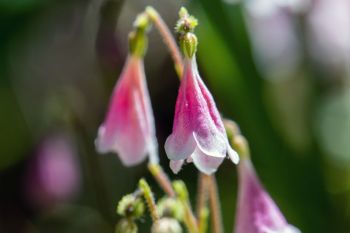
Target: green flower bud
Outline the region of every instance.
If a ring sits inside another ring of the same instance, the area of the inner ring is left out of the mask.
[[[249,146],[247,141],[245,137],[241,135],[237,135],[233,137],[232,141],[232,145],[233,147],[237,152],[241,158],[249,158],[250,154]]]
[[[154,223],[151,230],[151,233],[182,233],[182,228],[178,221],[172,218],[161,218]]]
[[[145,211],[145,207],[143,202],[140,197],[136,197],[132,194],[129,194],[125,196],[119,201],[117,209],[117,213],[122,216],[128,217],[137,218],[141,217],[144,213]]]
[[[157,205],[158,213],[159,213],[161,217],[167,217],[174,218],[180,221],[184,220],[183,219],[184,213],[184,209],[182,203],[177,199],[173,198],[169,198],[165,197],[158,201]]]
[[[176,180],[174,181],[173,182],[173,186],[175,191],[178,196],[178,198],[182,201],[186,201],[186,202],[190,199],[188,198],[189,196],[188,191],[185,183],[181,180]]]
[[[176,24],[175,29],[175,31],[181,35],[183,35],[189,32],[193,32],[195,28],[198,24],[198,21],[194,16],[190,15],[186,9],[186,8],[182,7],[179,12],[179,19]]]
[[[123,218],[117,224],[115,229],[115,233],[136,233],[138,232],[138,228],[137,225],[133,221],[129,219]]]

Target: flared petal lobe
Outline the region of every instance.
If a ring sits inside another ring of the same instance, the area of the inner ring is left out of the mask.
[[[201,171],[208,174],[215,172],[217,168],[226,156],[229,146],[225,129],[215,103],[211,94],[199,76],[195,57],[185,59],[184,75],[180,85],[176,106],[173,128],[173,132],[168,138],[165,144],[165,148],[167,155],[170,160],[175,160],[192,159],[197,168]],[[238,162],[238,155],[236,155],[234,162]]]
[[[235,230],[234,233],[301,233],[298,229],[293,226],[288,224],[285,218],[277,206],[262,186],[255,172],[253,165],[249,159],[243,159],[238,166],[239,176],[239,188]]]
[[[124,68],[114,90],[106,117],[104,123],[100,126],[96,143],[97,150],[101,153],[114,152],[118,154],[124,165],[129,166],[138,164],[146,159],[148,153],[152,162],[158,162],[157,149],[157,144],[155,134],[155,128],[153,114],[144,74],[143,60],[135,56],[129,56],[127,60]]]

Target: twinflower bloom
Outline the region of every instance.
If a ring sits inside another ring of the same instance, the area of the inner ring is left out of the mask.
[[[138,29],[130,35],[130,52],[122,72],[113,92],[108,111],[105,120],[99,129],[96,144],[97,149],[100,153],[113,152],[117,153],[124,165],[129,166],[138,164],[145,160],[148,154],[152,163],[158,163],[157,144],[155,133],[155,127],[151,104],[146,82],[143,61],[143,56],[145,49],[146,37],[145,39],[144,30]]]
[[[268,193],[265,190],[262,186],[256,174],[253,166],[249,158],[242,158],[238,166],[239,180],[239,188],[235,230],[234,233],[301,233],[298,229],[288,223],[283,215]]]
[[[218,167],[223,161],[227,153],[234,163],[238,163],[238,155],[229,145],[225,129],[215,103],[211,94],[203,82],[198,72],[195,55],[194,55],[197,42],[195,35],[191,33],[187,33],[183,38],[185,59],[184,62],[184,71],[179,90],[176,105],[175,115],[172,134],[166,139],[165,148],[168,157],[171,161],[170,166],[175,173],[180,170],[185,159],[189,162],[193,162],[200,171],[207,174],[211,174],[216,171]]]

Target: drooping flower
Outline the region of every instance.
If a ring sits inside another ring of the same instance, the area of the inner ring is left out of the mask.
[[[145,35],[146,25],[144,16],[140,15],[135,22],[136,30],[130,34],[130,53],[125,64],[122,72],[113,92],[109,108],[104,123],[100,126],[96,143],[97,150],[101,153],[114,152],[118,154],[123,164],[127,166],[137,165],[146,159],[147,155],[149,155],[151,163],[158,163],[157,144],[155,133],[155,127],[153,113],[146,82],[143,62],[143,58],[147,45],[147,39]]]
[[[155,129],[154,121],[150,99],[146,84],[144,72],[143,61],[140,57],[133,55],[129,55],[124,68],[115,88],[112,96],[109,109],[104,123],[100,126],[96,143],[97,149],[100,153],[113,152],[117,153],[124,165],[128,166],[135,165],[144,161],[149,153],[151,159],[157,160]]]
[[[188,33],[184,39],[184,43],[189,43],[184,45],[185,52],[184,71],[179,90],[176,105],[175,115],[172,134],[166,139],[165,148],[168,157],[171,161],[170,166],[175,174],[181,169],[185,159],[189,162],[193,162],[198,169],[202,172],[208,174],[215,172],[226,156],[227,153],[233,162],[237,163],[239,159],[237,153],[230,147],[222,120],[212,96],[199,75],[195,55],[196,39],[194,34]]]
[[[263,187],[260,182],[256,174],[253,166],[249,158],[243,158],[238,166],[239,180],[239,186],[238,201],[236,217],[236,223],[234,233],[301,233],[298,229],[288,223],[283,215],[273,200]]]

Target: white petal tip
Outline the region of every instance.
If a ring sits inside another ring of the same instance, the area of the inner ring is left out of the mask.
[[[261,230],[263,230],[263,232],[268,233],[301,233],[301,231],[297,228],[292,225],[287,225],[285,226],[281,229],[270,229],[269,227],[265,227]]]
[[[234,164],[238,164],[240,160],[238,153],[235,151],[234,151],[229,145],[228,150],[227,152],[230,159]]]
[[[288,226],[284,232],[282,233],[301,233],[301,231],[299,229],[292,225],[288,225]]]
[[[174,174],[178,174],[178,173],[181,169],[184,162],[184,160],[171,160],[169,164],[170,167]]]

